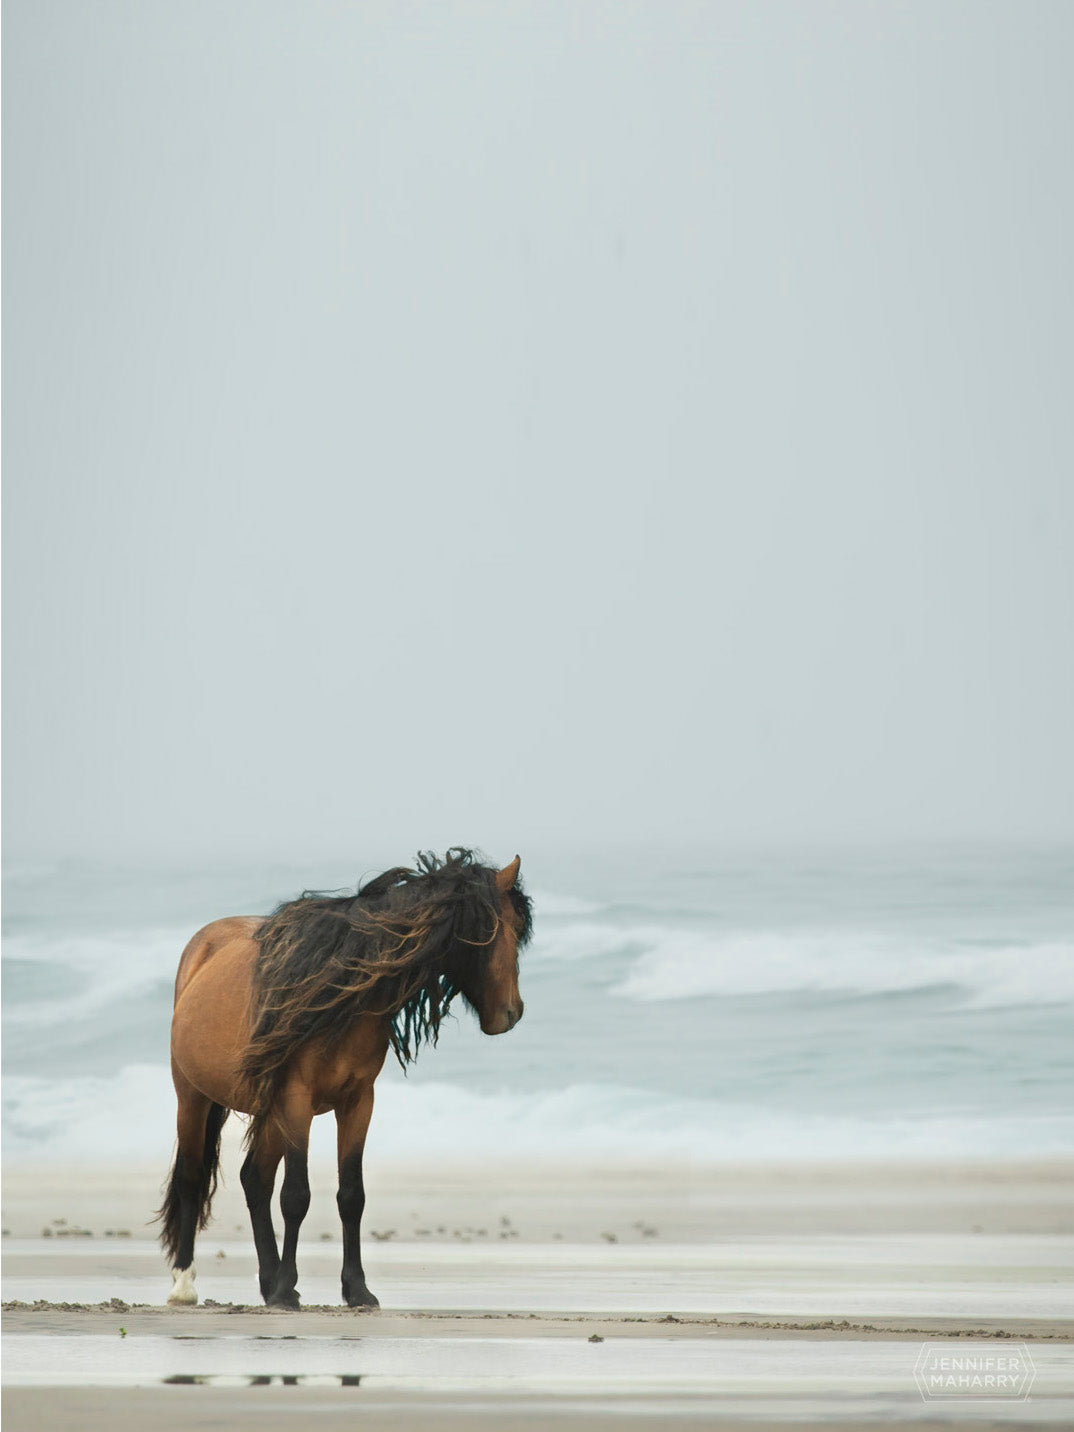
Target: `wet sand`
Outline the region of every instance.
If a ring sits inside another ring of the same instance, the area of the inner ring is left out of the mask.
[[[365,1427],[481,1426],[601,1428],[675,1421],[698,1426],[791,1426],[809,1420],[852,1426],[1069,1426],[1074,1420],[1074,1162],[999,1165],[786,1168],[370,1167],[366,1221],[366,1274],[384,1306],[377,1313],[352,1312],[338,1305],[340,1242],[331,1169],[312,1169],[314,1200],[300,1246],[301,1313],[268,1311],[257,1304],[254,1260],[233,1168],[198,1250],[199,1308],[165,1308],[170,1282],[146,1221],[157,1198],[162,1170],[15,1166],[6,1170],[4,1208],[4,1410],[7,1428],[106,1428],[312,1425],[333,1432],[361,1414]],[[914,1377],[915,1361],[930,1342],[967,1349],[1026,1347],[1037,1368],[1032,1400],[923,1402]]]

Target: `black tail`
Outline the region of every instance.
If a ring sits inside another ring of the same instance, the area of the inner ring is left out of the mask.
[[[194,1196],[198,1230],[204,1229],[210,1221],[211,1205],[218,1183],[221,1132],[230,1110],[215,1101],[210,1106],[207,1119],[204,1148],[199,1169],[188,1169],[182,1151],[177,1151],[168,1181],[163,1204],[155,1217],[161,1224],[160,1240],[170,1262],[175,1265],[179,1247],[183,1195]]]

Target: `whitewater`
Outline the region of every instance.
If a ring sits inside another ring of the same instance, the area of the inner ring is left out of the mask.
[[[459,1002],[435,1049],[426,1049],[408,1074],[388,1065],[378,1084],[370,1157],[499,1153],[534,1158],[684,1158],[704,1161],[1035,1157],[1074,1151],[1074,883],[1070,850],[965,850],[757,854],[629,850],[571,859],[524,854],[523,873],[535,903],[536,933],[520,970],[526,1017],[511,1035],[488,1040]],[[144,868],[88,862],[10,863],[5,870],[3,1147],[9,1159],[169,1159],[174,1133],[167,1042],[172,986],[178,955],[195,928],[223,914],[264,912],[305,888],[353,888],[359,878],[406,857],[388,850],[379,860]],[[330,1118],[315,1123],[313,1152],[329,1157],[335,1142]]]

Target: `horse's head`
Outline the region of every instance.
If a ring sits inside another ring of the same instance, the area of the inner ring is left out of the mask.
[[[463,994],[478,1015],[482,1031],[489,1035],[503,1034],[513,1028],[522,1017],[524,1006],[519,990],[518,954],[520,945],[525,943],[530,931],[529,902],[517,883],[521,857],[517,857],[495,875],[495,889],[499,904],[499,918],[495,936],[475,989],[463,988]]]

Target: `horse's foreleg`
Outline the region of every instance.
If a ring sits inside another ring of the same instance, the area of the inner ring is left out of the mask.
[[[251,1149],[243,1164],[240,1177],[250,1216],[258,1262],[259,1284],[262,1297],[268,1301],[275,1289],[280,1266],[280,1257],[272,1218],[271,1203],[277,1168],[283,1153],[282,1140],[269,1134],[258,1149]]]
[[[285,1170],[281,1193],[281,1209],[284,1221],[283,1247],[274,1289],[266,1301],[271,1306],[291,1308],[299,1308],[300,1302],[297,1287],[297,1247],[300,1228],[310,1203],[310,1191],[308,1179],[308,1156],[306,1146],[299,1149],[290,1149],[285,1156]]]
[[[297,1247],[300,1229],[310,1204],[310,1191],[308,1177],[308,1139],[312,1113],[301,1119],[289,1121],[289,1133],[284,1159],[284,1173],[280,1201],[284,1224],[283,1246],[274,1288],[266,1300],[270,1306],[292,1308],[301,1306],[297,1289]]]
[[[367,1288],[361,1260],[360,1226],[365,1204],[365,1194],[362,1168],[364,1144],[373,1108],[372,1085],[356,1104],[345,1110],[337,1110],[337,1138],[339,1173],[339,1187],[337,1199],[343,1234],[342,1294],[349,1307],[379,1307],[378,1299]]]

